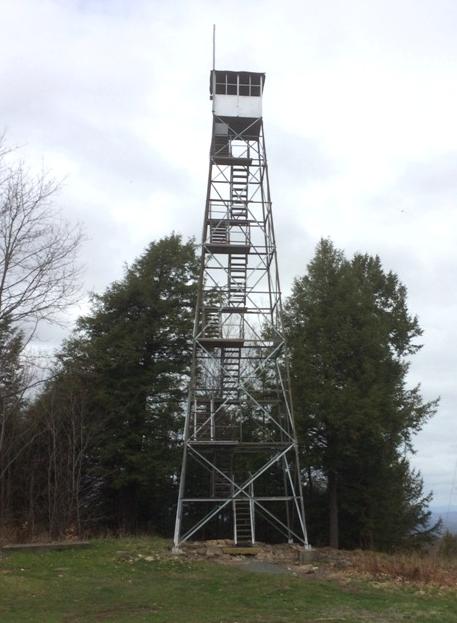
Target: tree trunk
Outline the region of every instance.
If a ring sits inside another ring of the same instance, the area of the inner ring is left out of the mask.
[[[337,475],[334,471],[330,471],[328,475],[329,512],[329,546],[338,550],[339,544],[339,535],[338,512],[337,480]]]

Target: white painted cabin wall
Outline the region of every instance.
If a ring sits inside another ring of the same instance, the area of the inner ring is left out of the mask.
[[[262,117],[262,97],[229,95],[218,94],[214,96],[214,113],[219,116],[237,117],[260,118]]]

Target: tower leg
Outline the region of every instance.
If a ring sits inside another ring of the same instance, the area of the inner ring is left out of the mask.
[[[179,547],[180,541],[182,520],[183,502],[186,475],[187,457],[187,442],[184,443],[182,465],[179,488],[178,500],[177,507],[173,545],[173,551],[176,553],[180,551]]]
[[[286,517],[286,521],[288,533],[288,542],[290,545],[293,541],[291,530],[290,505],[288,499],[286,499],[285,502]],[[287,482],[287,461],[284,456],[283,461],[283,472],[284,494],[286,497],[289,489]]]
[[[308,541],[308,537],[306,524],[302,485],[301,478],[298,448],[298,444],[295,444],[295,460],[297,480],[297,493],[299,498],[300,516],[300,521],[303,533],[304,539],[304,547],[306,550],[311,549],[311,547]]]

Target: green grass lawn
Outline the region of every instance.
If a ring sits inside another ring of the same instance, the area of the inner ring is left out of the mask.
[[[42,622],[47,623],[105,622],[230,623],[378,622],[410,621],[416,623],[435,622],[444,623],[457,622],[457,594],[450,591],[441,592],[437,589],[400,588],[384,587],[379,584],[352,580],[343,584],[328,580],[251,572],[210,562],[190,562],[181,558],[171,559],[161,555],[169,544],[159,539],[138,538],[94,541],[92,547],[79,550],[12,553],[0,560],[0,623]],[[138,559],[138,554],[145,556],[150,560]]]

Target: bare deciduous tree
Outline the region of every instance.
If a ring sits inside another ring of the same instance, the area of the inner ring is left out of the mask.
[[[0,321],[7,318],[13,324],[28,325],[32,332],[41,321],[57,322],[60,312],[77,299],[78,290],[78,269],[76,258],[81,241],[81,228],[71,226],[61,218],[52,201],[59,185],[44,173],[34,178],[21,164],[7,165],[7,150],[0,142]]]
[[[11,505],[13,484],[17,479],[14,471],[25,451],[46,432],[46,428],[37,428],[38,423],[31,417],[25,418],[26,395],[44,379],[37,379],[37,363],[27,364],[32,354],[23,350],[42,321],[60,323],[62,311],[79,298],[79,271],[77,256],[82,237],[80,228],[71,226],[62,218],[53,200],[59,185],[45,173],[33,177],[21,163],[14,161],[12,151],[0,135],[0,526],[8,520]]]

